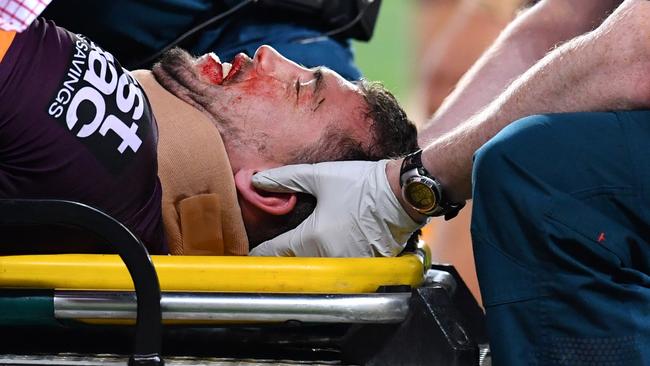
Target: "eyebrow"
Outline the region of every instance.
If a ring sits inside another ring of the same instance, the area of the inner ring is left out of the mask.
[[[324,67],[320,66],[313,69],[313,75],[315,80],[314,95],[319,96],[319,94],[323,88],[325,83],[324,82],[324,75],[323,70],[324,72]]]
[[[313,75],[315,80],[314,93],[314,98],[319,100],[316,105],[311,112],[316,112],[317,108],[318,110],[326,99],[320,97],[320,92],[323,90],[325,82],[324,79],[324,72],[323,74],[324,67],[320,66],[313,69]]]

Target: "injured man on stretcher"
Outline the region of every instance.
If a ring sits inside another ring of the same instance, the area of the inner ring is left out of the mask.
[[[377,160],[404,155],[417,150],[416,130],[392,95],[381,86],[367,81],[349,82],[327,68],[306,69],[292,62],[269,47],[261,46],[251,58],[241,53],[229,62],[221,62],[214,53],[195,58],[179,48],[171,50],[150,70],[126,71],[109,52],[85,37],[67,31],[39,18],[22,33],[0,31],[0,198],[62,199],[81,202],[107,212],[134,232],[153,254],[218,255],[247,255],[250,248],[298,225],[314,210],[315,198],[304,194],[270,193],[254,189],[250,180],[257,171],[289,164],[341,160]],[[370,244],[367,255],[392,254],[376,252]]]

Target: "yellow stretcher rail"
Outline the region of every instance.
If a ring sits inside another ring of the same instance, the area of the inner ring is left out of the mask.
[[[362,293],[375,292],[381,285],[404,285],[419,286],[423,280],[424,266],[419,256],[410,254],[395,258],[306,258],[250,257],[176,256],[152,256],[162,291],[293,293]],[[63,254],[59,255],[38,255],[0,256],[0,288],[73,289],[98,290],[133,290],[132,281],[125,266],[117,255],[81,254]]]

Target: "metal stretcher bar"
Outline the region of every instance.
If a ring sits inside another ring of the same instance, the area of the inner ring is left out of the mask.
[[[404,320],[408,312],[411,292],[401,293],[353,294],[244,294],[222,293],[215,294],[203,293],[162,293],[161,304],[164,320],[183,320],[197,322],[231,321],[236,322],[283,322],[290,321],[332,323],[397,323]],[[75,319],[79,320],[98,319],[135,319],[136,309],[136,298],[133,292],[56,291],[54,295],[54,314],[57,319]]]
[[[330,294],[375,292],[379,286],[404,285],[417,287],[423,283],[424,277],[423,259],[418,255],[410,254],[395,258],[305,258],[249,257],[175,256],[152,256],[162,291],[262,293],[320,293]],[[0,288],[15,288],[128,291],[133,289],[132,281],[120,258],[115,255],[96,255],[65,254],[55,255],[0,256]]]

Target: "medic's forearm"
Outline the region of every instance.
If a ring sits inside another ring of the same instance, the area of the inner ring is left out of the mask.
[[[422,157],[423,166],[441,182],[447,194],[454,200],[469,199],[471,194],[471,181],[472,157],[475,151],[503,128],[517,119],[534,114],[582,109],[578,102],[571,106],[566,105],[573,96],[567,94],[566,89],[573,89],[572,83],[586,76],[595,60],[588,58],[577,63],[573,59],[578,58],[583,51],[584,45],[581,39],[575,39],[551,53],[522,75],[509,86],[506,91],[491,103],[482,111],[425,147]],[[389,179],[395,179],[394,165],[390,164],[387,173]],[[394,181],[390,181],[391,187],[395,186]]]
[[[551,52],[508,86],[507,90],[483,110],[447,134],[435,140],[424,149],[422,161],[426,169],[440,181],[452,200],[469,199],[471,194],[472,155],[475,151],[503,128],[515,120],[534,114],[627,109],[643,107],[650,107],[650,81],[647,75],[650,70],[650,45],[647,41],[650,37],[650,1],[628,0],[597,29],[568,42]],[[393,191],[397,193],[399,164],[389,164],[387,171]]]
[[[436,138],[472,116],[496,98],[507,86],[512,81],[527,70],[557,44],[581,34],[595,27],[620,1],[614,0],[543,0],[533,7],[525,11],[506,28],[494,43],[461,79],[454,90],[445,100],[436,113],[420,132],[420,145],[425,146]]]

